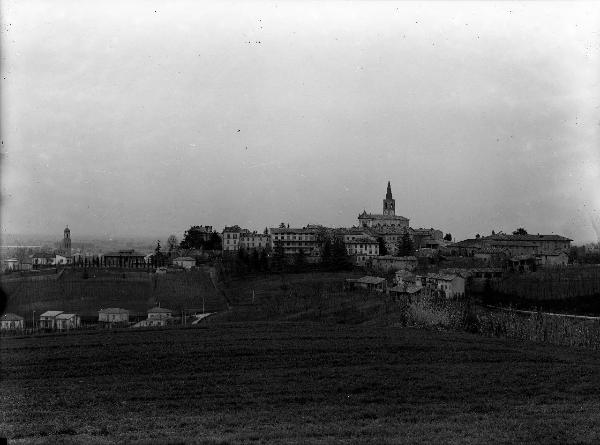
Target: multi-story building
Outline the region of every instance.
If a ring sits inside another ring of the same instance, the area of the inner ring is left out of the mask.
[[[239,250],[240,236],[243,233],[248,232],[248,230],[240,228],[237,224],[233,226],[226,226],[222,233],[222,249],[224,253],[236,252]]]
[[[344,242],[348,255],[352,257],[353,261],[356,265],[363,266],[367,264],[371,258],[379,256],[379,243],[374,237],[366,235],[356,236],[344,234]]]
[[[255,231],[251,232],[241,232],[239,238],[239,243],[238,241],[239,248],[248,251],[259,251],[267,249],[271,247],[271,237],[269,234],[259,233]]]
[[[319,230],[316,228],[270,228],[269,233],[271,238],[270,242],[275,251],[280,245],[283,250],[283,254],[287,256],[297,254],[302,250],[306,256],[308,261],[316,262],[321,256],[321,242],[319,238]]]

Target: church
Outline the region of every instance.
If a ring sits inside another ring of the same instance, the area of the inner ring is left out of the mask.
[[[369,228],[384,227],[396,227],[402,229],[408,229],[409,225],[409,219],[395,214],[395,201],[392,196],[391,185],[388,180],[387,190],[385,198],[383,201],[383,214],[374,214],[368,213],[364,210],[358,217],[359,227]]]

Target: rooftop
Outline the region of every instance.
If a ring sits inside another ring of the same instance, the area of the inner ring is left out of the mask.
[[[151,313],[172,313],[172,310],[160,307],[155,307],[150,309],[146,312]]]
[[[2,316],[0,320],[3,321],[20,321],[24,320],[24,318],[20,316],[13,313],[7,313],[3,315]]]
[[[399,257],[401,256],[386,255],[382,255],[384,256],[379,256],[375,258],[378,260],[387,260],[408,261],[417,261],[417,258],[414,256],[405,256]]]
[[[102,309],[98,312],[100,313],[113,314],[118,314],[129,313],[129,311],[125,309],[121,308],[108,308],[104,309]]]
[[[39,316],[42,317],[55,317],[60,314],[64,312],[62,311],[46,311]]]
[[[385,278],[369,276],[365,276],[356,280],[355,282],[369,284],[379,284],[386,281],[386,279]]]
[[[398,215],[388,215],[378,214],[366,213],[366,211],[364,211],[357,217],[360,219],[370,219],[391,220],[396,220],[409,221],[409,219],[405,217]]]
[[[77,314],[69,313],[62,313],[56,316],[57,321],[58,320],[65,320],[70,319],[77,316],[75,315]]]

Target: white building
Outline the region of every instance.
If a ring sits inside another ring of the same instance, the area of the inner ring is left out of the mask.
[[[444,295],[447,299],[454,298],[458,298],[464,296],[465,290],[465,280],[463,277],[456,274],[438,274],[430,273],[425,276],[417,276],[417,285],[425,288],[429,291]]]
[[[0,330],[5,331],[11,331],[22,330],[24,327],[24,318],[18,315],[11,313],[6,313],[0,317]]]
[[[232,226],[226,226],[222,233],[222,249],[224,253],[238,252],[239,246],[240,236],[242,232],[247,231],[247,229],[241,229],[239,226],[236,225]]]
[[[266,249],[270,247],[270,242],[271,238],[269,234],[260,233],[256,232],[248,232],[241,232],[239,240],[239,248],[249,251],[257,250],[258,251]]]
[[[365,235],[356,237],[352,236],[344,235],[344,241],[347,253],[353,258],[356,265],[363,266],[367,264],[369,260],[379,255],[379,244],[375,238]]]
[[[194,258],[188,257],[178,257],[173,260],[173,265],[179,267],[189,270],[196,265],[196,262]]]
[[[79,315],[71,313],[62,313],[55,316],[55,321],[56,329],[61,330],[66,330],[80,328],[81,320]]]
[[[56,317],[64,312],[62,311],[46,311],[40,315],[39,323],[39,327],[43,329],[56,329]]]
[[[119,308],[107,308],[99,310],[99,316],[98,321],[101,323],[107,323],[111,324],[116,323],[129,323],[129,311],[125,309]]]

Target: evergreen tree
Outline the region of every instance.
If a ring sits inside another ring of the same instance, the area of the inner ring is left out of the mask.
[[[342,238],[336,237],[333,242],[332,247],[332,265],[335,270],[348,270],[351,266],[351,262],[349,257],[344,243]]]
[[[379,255],[383,256],[388,254],[387,247],[385,241],[383,237],[379,237],[378,236],[377,241],[379,245]]]
[[[329,237],[326,237],[323,242],[322,253],[322,258],[321,262],[323,267],[327,269],[331,267],[332,261],[332,245],[331,241]]]
[[[409,256],[414,255],[414,246],[411,238],[409,233],[406,230],[399,239],[397,243],[397,256]]]
[[[285,256],[284,249],[282,241],[276,241],[275,244],[273,256],[273,269],[276,271],[281,271],[284,267]]]
[[[295,271],[300,272],[304,271],[306,268],[307,263],[306,259],[306,255],[304,251],[304,249],[299,249],[294,258],[294,267]]]

